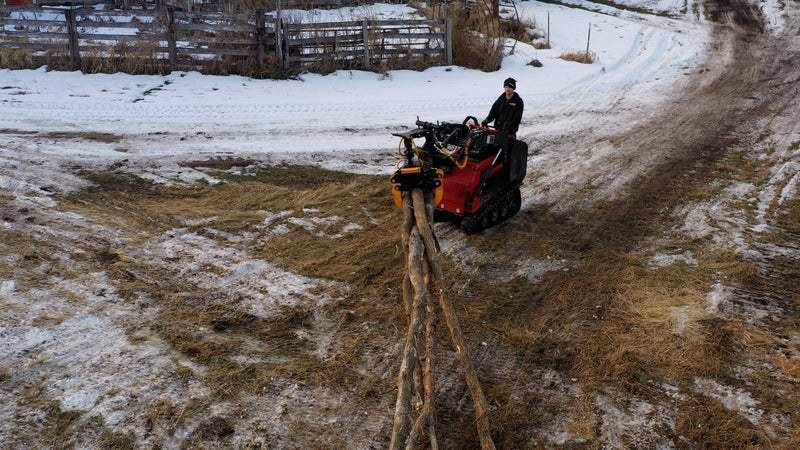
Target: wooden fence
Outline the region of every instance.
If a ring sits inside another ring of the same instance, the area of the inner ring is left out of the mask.
[[[80,69],[83,58],[127,59],[144,58],[166,66],[170,70],[201,70],[210,63],[221,62],[255,65],[260,72],[277,67],[283,70],[299,70],[326,63],[333,67],[353,67],[369,69],[388,65],[394,68],[408,67],[421,59],[429,63],[452,64],[452,28],[450,20],[371,20],[323,23],[294,23],[281,16],[281,12],[246,14],[229,14],[179,11],[172,8],[156,10],[112,10],[104,11],[80,8],[45,8],[26,6],[0,6],[0,49],[19,49],[42,54],[68,57],[74,70]]]

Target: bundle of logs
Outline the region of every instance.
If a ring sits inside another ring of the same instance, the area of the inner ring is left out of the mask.
[[[438,257],[438,246],[432,229],[434,205],[434,192],[416,189],[403,193],[403,210],[402,241],[407,257],[407,274],[404,281],[403,293],[406,310],[409,315],[409,325],[397,382],[398,394],[390,449],[415,449],[421,435],[427,431],[431,449],[437,450],[434,371],[435,367],[436,298],[462,364],[468,388],[473,398],[479,442],[483,450],[495,448],[490,432],[488,403],[483,393],[452,303],[446,295],[443,273]]]

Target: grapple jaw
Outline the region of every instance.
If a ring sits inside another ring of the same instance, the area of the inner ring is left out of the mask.
[[[411,191],[417,187],[424,191],[431,190],[435,192],[435,206],[440,203],[443,193],[442,180],[444,173],[443,169],[425,168],[418,166],[399,168],[391,177],[391,181],[393,186],[393,195],[395,204],[401,209],[403,208],[402,199],[402,193]]]

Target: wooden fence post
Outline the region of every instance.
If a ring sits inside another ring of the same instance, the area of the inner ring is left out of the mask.
[[[586,57],[588,60],[590,44],[591,30],[591,24],[590,22],[588,29],[587,41],[586,52]]]
[[[175,25],[174,8],[170,7],[166,9],[168,26],[167,31],[167,36],[169,52],[169,60],[170,70],[172,70],[172,67],[176,64],[177,60],[177,49],[176,38]]]
[[[263,71],[264,69],[265,38],[266,32],[264,11],[260,9],[256,11],[256,29],[257,51],[257,62],[259,71]]]
[[[445,21],[445,47],[446,65],[453,65],[452,44],[452,20],[448,17]]]
[[[371,44],[369,36],[369,24],[368,20],[363,20],[362,24],[362,28],[364,51],[364,63],[365,69],[370,69],[370,59],[371,61],[370,48]]]
[[[289,34],[287,29],[288,27],[283,23],[281,18],[281,41],[283,60],[283,68],[287,70],[290,68],[292,60],[291,55]]]
[[[75,9],[68,9],[64,12],[67,23],[68,33],[68,45],[71,63],[73,70],[79,70],[81,66],[81,60],[78,42],[78,35],[76,13]]]
[[[281,68],[286,70],[288,67],[288,62],[285,57],[283,52],[284,48],[283,30],[281,4],[281,0],[277,1],[275,24],[275,38],[276,58],[278,61]]]

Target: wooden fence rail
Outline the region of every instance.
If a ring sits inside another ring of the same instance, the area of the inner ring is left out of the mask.
[[[235,59],[241,64],[250,61],[262,72],[268,65],[286,70],[301,70],[310,66],[331,62],[339,66],[371,68],[390,63],[393,68],[402,68],[421,58],[448,65],[452,64],[452,33],[450,20],[373,20],[320,23],[294,23],[281,16],[281,12],[246,14],[232,14],[178,11],[171,8],[155,10],[97,10],[78,8],[46,8],[27,6],[0,6],[0,49],[18,49],[58,56],[68,56],[75,70],[80,69],[82,58],[130,59],[143,58],[165,65],[171,70],[180,69],[201,70],[205,64]]]

